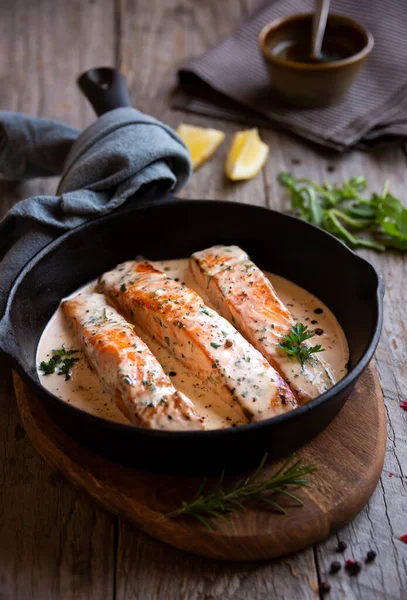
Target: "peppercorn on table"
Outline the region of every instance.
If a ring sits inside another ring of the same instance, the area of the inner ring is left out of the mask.
[[[399,404],[406,401],[407,333],[405,299],[407,259],[403,254],[361,251],[383,274],[386,284],[384,329],[375,360],[384,391],[388,423],[388,448],[381,480],[367,506],[353,522],[323,544],[278,561],[246,564],[222,563],[183,553],[151,538],[96,506],[87,496],[71,487],[38,456],[26,436],[15,402],[10,369],[3,361],[0,366],[1,437],[0,536],[0,595],[9,598],[161,599],[228,598],[240,599],[285,598],[317,599],[330,587],[330,598],[406,598],[407,544],[400,539],[407,533],[407,501],[405,468],[407,453],[406,427],[407,413]],[[189,56],[197,56],[231,33],[248,8],[249,2],[207,0],[203,3],[170,0],[145,2],[110,0],[79,2],[20,0],[3,6],[0,38],[3,84],[0,96],[0,109],[19,111],[62,120],[81,128],[93,121],[92,111],[73,84],[78,73],[97,64],[117,64],[128,77],[132,100],[136,106],[177,128],[181,122],[221,130],[227,136],[212,158],[197,171],[182,195],[192,198],[220,198],[282,209],[289,205],[286,194],[276,181],[280,171],[291,171],[295,177],[308,176],[320,182],[327,178],[340,183],[344,177],[363,174],[371,190],[379,190],[389,178],[392,192],[406,203],[407,176],[406,156],[402,148],[387,148],[368,155],[355,151],[343,156],[331,155],[288,135],[270,130],[260,130],[261,138],[271,147],[266,166],[255,179],[241,183],[228,182],[224,175],[225,156],[233,136],[243,125],[170,110],[169,105],[176,70]],[[14,203],[31,194],[53,192],[57,180],[19,185],[0,182],[0,216]],[[337,553],[339,541],[347,546]],[[334,574],[337,560],[343,567]]]

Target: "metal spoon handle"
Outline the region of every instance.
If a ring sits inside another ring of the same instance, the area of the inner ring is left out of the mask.
[[[312,28],[312,36],[311,57],[316,59],[320,58],[322,43],[325,31],[328,14],[329,10],[330,0],[315,0],[315,9],[313,17]]]

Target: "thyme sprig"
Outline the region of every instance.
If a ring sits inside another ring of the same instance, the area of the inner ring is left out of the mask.
[[[304,465],[303,459],[295,460],[293,455],[270,477],[264,480],[259,480],[267,459],[266,453],[254,473],[245,478],[239,480],[230,487],[223,487],[224,477],[224,471],[216,486],[210,491],[204,493],[207,483],[205,478],[190,501],[183,501],[180,508],[164,515],[167,519],[185,516],[191,516],[198,520],[208,529],[212,531],[217,527],[207,519],[216,518],[220,519],[231,525],[230,521],[225,515],[236,509],[246,510],[245,503],[252,501],[258,501],[266,503],[282,514],[286,514],[286,510],[273,497],[279,494],[290,498],[296,502],[298,506],[303,506],[303,502],[294,494],[286,489],[294,487],[311,488],[308,476],[318,469],[314,464]]]
[[[287,355],[297,359],[303,369],[306,361],[310,359],[312,354],[324,351],[326,350],[321,345],[309,346],[304,345],[304,342],[308,339],[312,338],[315,334],[309,332],[308,327],[301,323],[297,323],[290,328],[290,333],[282,337],[282,342],[277,346],[285,351]]]

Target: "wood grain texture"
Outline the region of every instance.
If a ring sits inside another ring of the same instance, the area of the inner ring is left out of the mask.
[[[382,336],[375,357],[375,361],[384,393],[387,424],[387,449],[383,474],[374,494],[361,514],[341,532],[341,538],[350,546],[346,556],[363,561],[369,548],[375,550],[380,558],[376,563],[363,570],[359,578],[351,578],[344,574],[330,579],[333,597],[351,599],[370,597],[404,599],[407,595],[407,546],[398,539],[407,529],[407,413],[400,408],[399,402],[406,399],[407,329],[406,325],[407,315],[405,299],[407,275],[407,254],[389,252],[385,254],[363,251],[359,253],[373,263],[382,273],[386,287],[384,302],[384,323]],[[264,138],[271,146],[271,160],[264,172],[268,203],[271,208],[288,209],[288,201],[277,181],[279,171],[291,171],[296,177],[307,176],[319,182],[328,179],[341,184],[343,178],[362,174],[366,177],[370,191],[381,190],[385,180],[389,177],[392,192],[405,202],[407,181],[406,158],[401,148],[388,148],[369,154],[353,151],[343,157],[322,151],[291,136],[269,131],[263,131]],[[320,578],[325,580],[334,557],[333,550],[337,542],[336,537],[318,546],[316,554]]]
[[[211,558],[226,560],[264,560],[295,552],[327,538],[331,533],[350,521],[362,508],[373,493],[382,470],[386,436],[383,398],[378,379],[373,367],[369,367],[357,385],[352,395],[340,413],[324,432],[297,452],[297,457],[303,458],[306,464],[315,464],[319,469],[312,477],[312,489],[298,490],[298,496],[305,505],[299,509],[288,501],[286,518],[262,506],[249,506],[246,511],[235,511],[230,515],[231,527],[224,523],[217,524],[217,531],[209,531],[195,519],[167,519],[166,514],[180,506],[181,501],[193,496],[199,484],[198,479],[161,475],[155,475],[109,462],[81,447],[61,431],[48,416],[40,400],[15,375],[15,388],[19,407],[25,429],[33,445],[49,464],[60,471],[77,487],[84,489],[101,505],[136,525],[151,535],[178,548]],[[280,461],[264,467],[264,477],[270,477],[284,462]],[[225,478],[225,486],[233,481]],[[358,424],[364,419],[363,430]]]
[[[176,84],[176,69],[189,58],[201,54],[231,33],[247,10],[247,1],[224,0],[221,4],[215,0],[202,2],[171,0],[152,0],[147,3],[142,0],[117,0],[120,35],[118,42],[119,65],[129,80],[131,97],[135,105],[176,128],[181,122],[213,127],[225,131],[227,137],[212,159],[195,173],[180,195],[187,198],[222,199],[266,206],[267,198],[262,177],[243,183],[232,183],[224,176],[224,162],[232,134],[242,127],[233,123],[170,110],[170,96]],[[175,576],[170,578],[162,567],[173,552],[155,540],[148,539],[148,551],[140,552],[140,545],[146,536],[119,520],[118,536],[119,540],[116,585],[118,598],[177,598],[177,590],[182,589],[183,598],[264,598],[270,595],[274,598],[314,598],[318,597],[317,573],[313,548],[292,557],[288,563],[284,561],[253,569],[247,580],[243,571],[240,577],[238,572],[197,557],[190,557],[195,573],[189,569],[184,574],[181,565],[185,564],[186,554],[178,554],[171,562],[172,566],[180,562]],[[126,549],[135,547],[140,564],[132,562]],[[164,559],[150,563],[149,558],[156,553]],[[198,573],[204,571],[205,577],[202,583],[198,584]]]
[[[114,546],[116,522],[114,517],[100,510],[45,463],[34,450],[24,431],[14,397],[10,370],[3,361],[0,371],[0,598],[6,600],[68,599],[111,600],[114,592]],[[72,2],[37,0],[28,1],[2,2],[0,25],[0,109],[19,111],[66,121],[80,128],[93,120],[92,112],[75,87],[75,78],[81,70],[101,61],[111,63],[113,56],[113,43],[110,4],[76,0]],[[32,195],[55,192],[56,179],[29,181],[21,184],[0,181],[0,219],[16,201]]]
[[[323,152],[295,137],[265,129],[262,134],[272,150],[263,175],[248,183],[230,184],[223,178],[223,160],[231,134],[242,126],[170,110],[168,100],[177,67],[188,57],[197,56],[231,33],[246,6],[246,0],[204,0],[157,0],[148,2],[124,0],[76,0],[69,3],[47,0],[18,0],[2,3],[0,26],[0,109],[23,110],[46,117],[61,118],[79,127],[91,121],[93,114],[72,83],[79,72],[94,65],[111,64],[115,56],[129,73],[134,104],[175,126],[181,121],[223,129],[229,135],[214,157],[196,173],[182,195],[190,197],[230,199],[284,209],[288,205],[275,177],[283,168],[321,180],[329,178],[339,182],[345,176],[363,173],[372,189],[379,189],[388,176],[394,193],[405,200],[407,185],[406,159],[401,149],[388,149],[370,154],[353,151],[344,156]],[[365,253],[383,272],[387,284],[384,331],[375,360],[384,390],[388,424],[388,444],[383,478],[364,511],[340,533],[356,560],[362,558],[369,547],[378,550],[379,560],[354,579],[343,572],[329,579],[332,586],[330,598],[406,599],[407,546],[398,540],[406,531],[407,483],[407,413],[400,409],[399,400],[406,400],[407,337],[405,300],[407,257],[396,254],[377,255]],[[0,365],[0,473],[0,546],[2,558],[7,552],[7,561],[0,559],[0,598],[72,598],[75,578],[73,571],[66,562],[72,538],[67,538],[58,570],[55,566],[55,544],[68,510],[63,500],[72,493],[68,485],[57,481],[58,494],[51,494],[53,489],[43,473],[52,473],[33,453],[28,456],[29,442],[23,437],[17,446],[12,440],[19,420],[14,403],[10,370]],[[118,549],[115,591],[108,596],[128,599],[195,598],[282,599],[317,598],[317,575],[324,580],[335,555],[336,536],[312,549],[283,560],[259,564],[230,566],[192,556],[170,548],[121,521],[118,531]],[[0,181],[0,216],[18,199],[55,189],[54,181],[35,181],[18,186]],[[88,519],[82,520],[78,540],[93,538],[91,553],[100,556],[100,545],[89,529],[95,518],[108,519],[103,512],[92,508]],[[56,516],[41,521],[45,531],[55,530],[45,537],[41,528],[34,528],[36,515],[31,506],[44,505],[44,511]],[[96,586],[107,594],[114,574],[108,567],[99,570]],[[28,494],[22,494],[21,464],[28,464],[33,477]],[[37,578],[36,548],[49,560]],[[74,493],[76,504],[90,504],[83,495]],[[20,555],[28,537],[33,552]],[[14,517],[5,530],[5,520],[11,506]],[[59,588],[55,583],[62,572],[65,584]]]
[[[254,600],[314,600],[319,597],[317,575],[312,551],[307,550],[278,560],[247,563],[226,563],[215,560],[205,559],[173,548],[157,541],[136,529],[131,533],[129,526],[123,535],[123,527],[119,531],[116,598],[120,600],[136,599],[145,600],[161,599],[170,600]]]

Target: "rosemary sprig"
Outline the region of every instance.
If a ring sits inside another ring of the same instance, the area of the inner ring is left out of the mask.
[[[312,354],[324,351],[325,350],[321,345],[309,346],[304,345],[305,341],[315,336],[315,334],[309,332],[308,327],[303,325],[302,323],[298,323],[290,328],[290,333],[286,335],[282,338],[282,342],[278,346],[279,348],[286,352],[287,355],[297,359],[303,369],[306,361],[310,359]]]
[[[278,471],[266,480],[258,481],[267,459],[267,452],[254,473],[246,478],[238,480],[235,484],[227,488],[222,487],[224,476],[223,472],[215,488],[205,494],[207,480],[204,479],[190,502],[183,501],[180,508],[164,515],[167,519],[188,516],[196,518],[208,529],[212,531],[217,527],[207,519],[212,517],[221,519],[230,525],[232,525],[225,515],[235,509],[246,510],[244,504],[250,501],[259,501],[267,503],[282,514],[286,514],[286,510],[276,501],[271,498],[278,494],[282,494],[294,500],[299,506],[303,506],[303,502],[295,495],[286,488],[291,487],[297,487],[310,488],[309,480],[307,476],[318,469],[315,464],[303,465],[303,459],[294,460],[294,454],[284,463]]]

